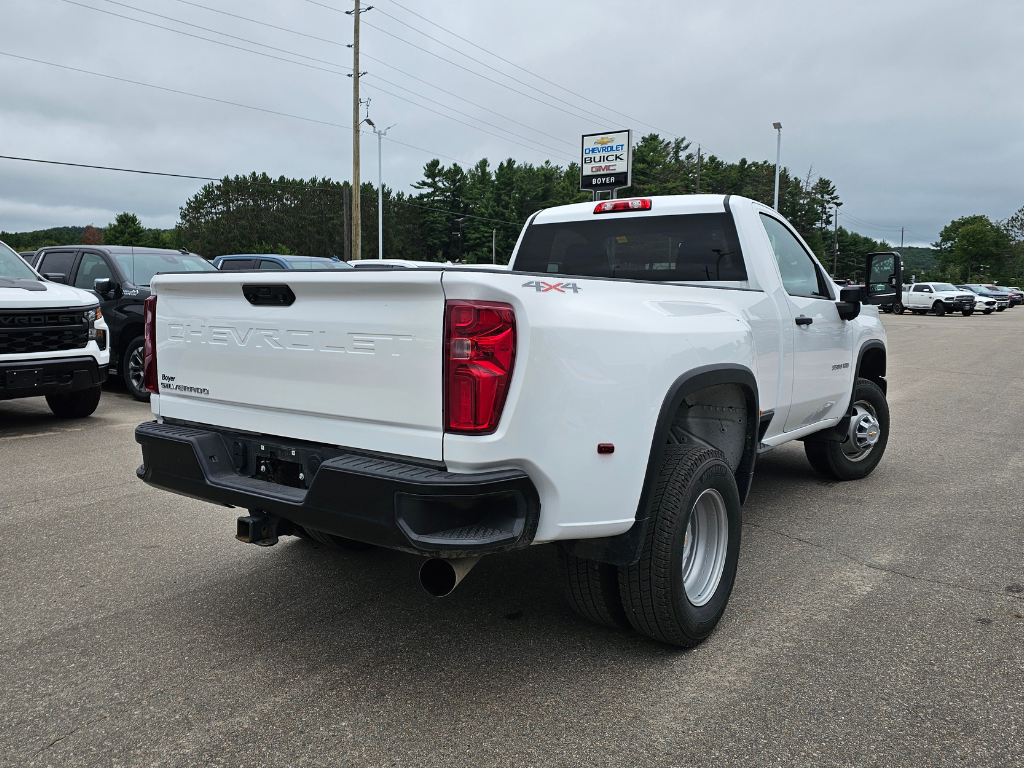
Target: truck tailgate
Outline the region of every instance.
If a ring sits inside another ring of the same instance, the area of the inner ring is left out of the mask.
[[[434,460],[442,459],[442,358],[444,299],[440,271],[404,271],[398,272],[289,272],[162,275],[153,280],[157,297],[157,365],[161,391],[153,410],[164,417],[252,432]],[[243,286],[270,288],[273,294],[286,285],[296,299],[289,306],[252,304],[243,293]]]

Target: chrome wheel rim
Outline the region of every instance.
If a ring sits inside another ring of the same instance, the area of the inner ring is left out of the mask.
[[[128,359],[127,364],[128,378],[135,389],[141,392],[144,391],[144,361],[143,352],[141,347],[137,347],[131,354]]]
[[[856,462],[862,461],[871,453],[881,436],[880,425],[874,408],[867,401],[857,401],[854,405],[854,411],[851,419],[847,437],[842,444],[842,450],[847,459]]]
[[[691,511],[685,534],[682,561],[682,573],[684,590],[690,603],[698,607],[707,604],[715,594],[724,571],[728,541],[728,522],[725,501],[716,489],[707,489],[699,495]]]

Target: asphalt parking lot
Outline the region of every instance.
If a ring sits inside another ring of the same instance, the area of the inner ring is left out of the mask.
[[[141,459],[132,431],[150,412],[118,389],[108,389],[94,418],[58,422],[40,399],[0,403],[0,519],[5,538],[0,561],[0,765],[104,766],[799,765],[1024,765],[1024,307],[987,317],[883,316],[890,340],[889,391],[893,428],[886,457],[868,480],[840,485],[815,476],[796,443],[762,456],[747,506],[739,574],[728,612],[716,633],[698,649],[681,651],[577,620],[562,598],[552,547],[486,558],[449,599],[427,597],[416,582],[417,557],[381,550],[341,554],[293,537],[265,550],[233,540],[235,511],[148,489],[133,474]]]

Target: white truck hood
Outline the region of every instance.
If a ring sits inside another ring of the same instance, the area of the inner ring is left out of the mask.
[[[89,306],[99,304],[96,296],[89,292],[59,283],[47,281],[40,281],[38,285],[43,286],[45,290],[30,290],[20,287],[6,287],[0,282],[0,309],[32,309],[39,308]]]

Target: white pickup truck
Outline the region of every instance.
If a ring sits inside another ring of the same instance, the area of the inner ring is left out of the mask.
[[[922,282],[902,287],[902,305],[913,313],[922,315],[932,311],[937,316],[943,316],[948,312],[960,312],[965,316],[973,315],[978,297],[969,290],[962,290],[949,283],[933,282]]]
[[[507,270],[444,267],[333,272],[180,274],[156,276],[146,308],[146,379],[156,420],[136,428],[144,459],[137,475],[157,488],[249,511],[238,520],[238,539],[266,546],[291,533],[345,546],[373,544],[425,555],[420,579],[431,594],[447,594],[482,554],[556,542],[571,603],[584,617],[687,647],[709,635],[725,609],[737,569],[742,513],[758,453],[799,438],[814,469],[838,480],[863,478],[879,463],[888,439],[885,333],[872,302],[890,301],[902,279],[897,254],[871,254],[867,289],[837,289],[800,237],[776,212],[747,198],[704,195],[615,200],[551,208],[529,218]]]
[[[5,243],[0,242],[0,400],[44,396],[52,412],[60,418],[83,418],[94,412],[100,400],[102,384],[107,376],[109,357],[108,329],[103,319],[96,296],[86,291],[44,279]]]

